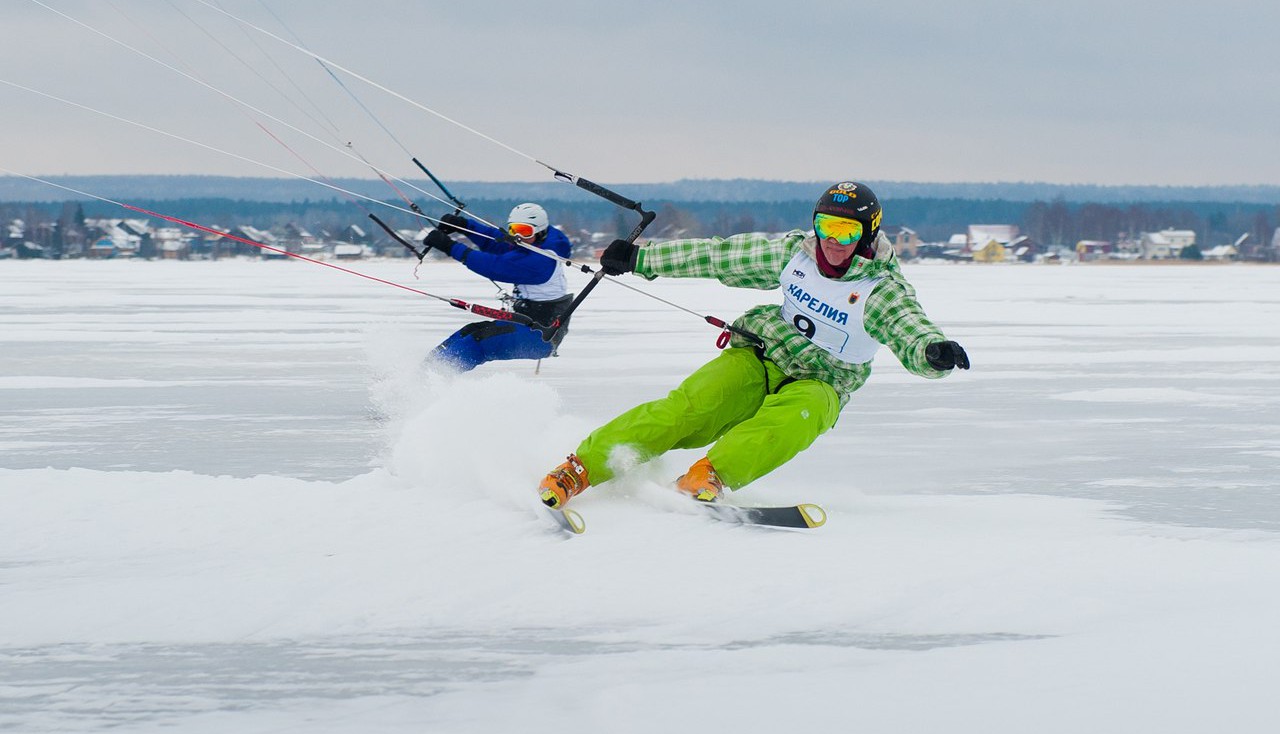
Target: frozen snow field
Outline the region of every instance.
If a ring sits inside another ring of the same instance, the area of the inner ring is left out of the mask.
[[[884,349],[869,384],[852,398],[836,428],[782,469],[728,498],[735,504],[822,503],[831,519],[810,532],[737,527],[690,515],[663,485],[701,454],[677,451],[574,500],[589,526],[583,537],[557,537],[534,510],[533,486],[593,427],[639,401],[659,396],[715,354],[716,331],[695,317],[615,284],[603,284],[583,304],[557,359],[493,364],[453,379],[418,372],[422,355],[472,316],[438,301],[302,262],[11,261],[0,263],[0,732],[851,732],[1272,732],[1280,730],[1280,481],[1280,267],[1227,265],[1025,266],[905,265],[931,318],[968,349],[974,369],[934,382],[908,375]],[[376,261],[350,267],[443,296],[493,305],[494,286],[457,266]],[[727,289],[711,281],[622,280],[699,313],[728,319],[778,293]]]

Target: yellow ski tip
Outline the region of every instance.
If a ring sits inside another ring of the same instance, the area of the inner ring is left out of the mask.
[[[585,530],[585,522],[579,513],[570,509],[563,509],[559,510],[564,516],[568,523],[569,529],[575,534],[582,534]]]
[[[808,527],[813,528],[819,527],[826,523],[827,517],[825,510],[816,504],[805,504],[796,505]]]

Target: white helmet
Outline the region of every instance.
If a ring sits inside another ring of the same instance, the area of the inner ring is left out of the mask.
[[[522,203],[512,209],[508,218],[508,227],[516,222],[532,225],[535,237],[539,236],[547,231],[549,224],[548,216],[544,208],[534,203]]]

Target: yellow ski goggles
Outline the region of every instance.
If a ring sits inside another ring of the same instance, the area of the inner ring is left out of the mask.
[[[511,235],[522,238],[527,239],[533,238],[535,234],[535,229],[533,225],[525,222],[512,222],[507,225],[507,230]]]
[[[838,244],[845,246],[856,244],[863,236],[863,223],[860,221],[822,213],[814,214],[814,228],[816,236],[820,240],[834,239]]]

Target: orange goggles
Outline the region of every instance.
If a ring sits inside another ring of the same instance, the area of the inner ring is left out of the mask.
[[[820,240],[834,239],[839,245],[848,246],[857,243],[863,237],[863,222],[856,220],[820,213],[814,215],[814,228],[816,236]]]
[[[507,225],[507,230],[511,235],[522,238],[529,239],[533,238],[536,232],[533,225],[525,222],[512,222]]]

